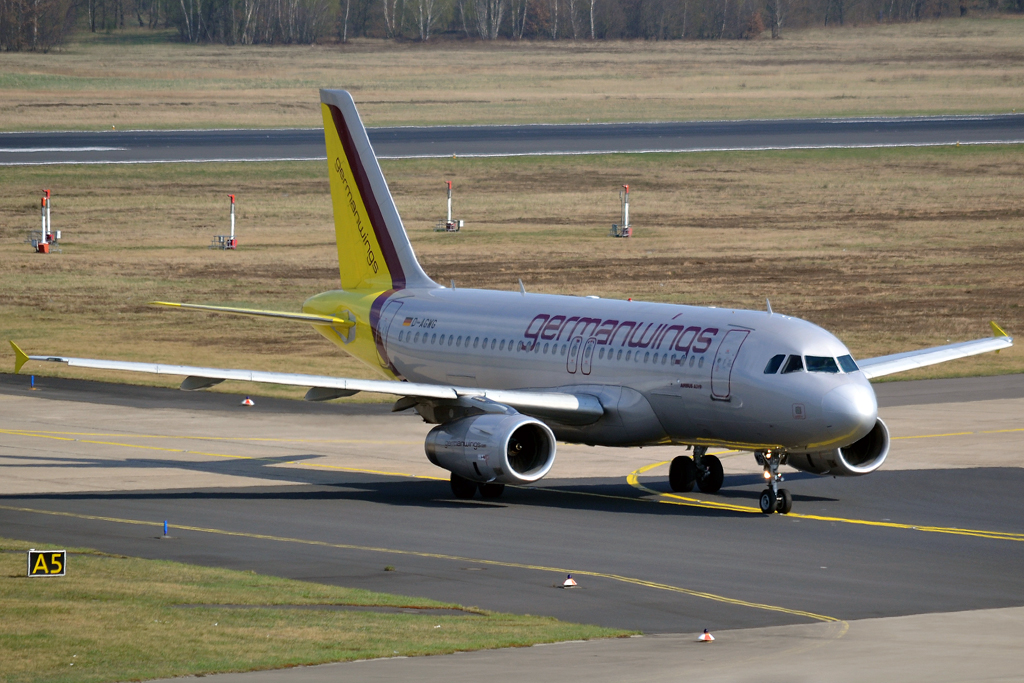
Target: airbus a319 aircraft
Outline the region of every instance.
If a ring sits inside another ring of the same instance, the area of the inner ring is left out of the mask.
[[[305,399],[319,402],[366,391],[396,395],[395,412],[414,408],[433,428],[426,437],[425,453],[432,463],[449,471],[452,493],[460,498],[501,496],[505,485],[525,485],[545,477],[554,463],[557,441],[606,446],[686,445],[693,455],[673,458],[668,479],[672,490],[716,493],[723,484],[723,465],[707,448],[722,447],[751,451],[763,469],[766,487],[759,499],[762,513],[790,512],[793,500],[780,486],[782,465],[819,475],[858,476],[878,470],[889,452],[890,434],[879,416],[871,378],[1012,346],[1012,339],[993,322],[994,337],[856,361],[838,338],[812,323],[770,311],[740,310],[527,293],[468,289],[441,286],[425,274],[416,258],[351,96],[344,90],[322,90],[321,97],[342,288],[310,297],[296,313],[162,302],[158,305],[301,321],[388,379],[373,380],[50,356],[28,356],[15,346],[17,372],[27,360],[60,362],[81,367],[183,375],[182,390],[204,389],[228,379],[310,387]]]

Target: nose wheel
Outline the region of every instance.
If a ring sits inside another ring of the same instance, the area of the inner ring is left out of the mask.
[[[770,485],[761,494],[759,500],[760,511],[764,514],[770,514],[777,512],[787,515],[792,509],[792,497],[789,491],[778,487],[778,484],[785,480],[778,471],[781,460],[781,453],[768,451],[755,454],[759,463],[764,466],[764,477]]]

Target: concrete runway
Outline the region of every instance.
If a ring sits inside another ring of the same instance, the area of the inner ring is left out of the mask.
[[[852,147],[921,146],[957,144],[1024,143],[1024,114],[998,115],[674,122],[546,125],[399,127],[369,129],[370,139],[379,158],[539,155],[544,154],[592,154],[626,152],[675,152]],[[0,165],[79,163],[122,163],[299,160],[325,158],[323,130],[308,129],[60,132],[0,133]]]
[[[754,511],[761,484],[752,456],[726,456],[726,487],[716,496],[669,497],[664,464],[629,480],[630,473],[666,460],[682,449],[608,449],[561,445],[553,473],[536,488],[508,490],[498,502],[454,500],[444,475],[422,456],[422,439],[429,426],[376,405],[321,405],[260,398],[254,409],[242,409],[238,397],[42,378],[31,393],[25,376],[0,375],[0,529],[11,538],[242,569],[327,583],[424,596],[505,611],[541,614],[664,635],[627,640],[320,667],[257,675],[263,680],[467,680],[482,673],[494,678],[675,680],[688,673],[712,680],[816,680],[827,665],[831,680],[862,680],[867,672],[904,672],[903,680],[1013,680],[1024,663],[1024,526],[1018,494],[1024,479],[1024,376],[879,384],[876,388],[895,442],[884,468],[862,479],[822,479],[793,472],[785,485],[794,493],[794,515],[763,517]],[[694,650],[693,636],[707,626],[720,637],[709,649]],[[572,591],[555,588],[570,570],[581,585]],[[163,519],[170,520],[172,539],[158,539]]]

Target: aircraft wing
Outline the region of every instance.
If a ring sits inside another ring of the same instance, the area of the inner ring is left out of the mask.
[[[960,358],[1008,348],[1013,345],[1013,339],[994,322],[990,322],[994,337],[980,339],[867,359],[856,361],[859,367],[869,379],[940,363]]]
[[[604,409],[597,397],[587,394],[523,390],[497,390],[381,380],[369,380],[300,374],[148,363],[25,354],[12,340],[10,344],[16,353],[15,372],[19,372],[27,361],[57,362],[76,367],[185,376],[180,388],[184,390],[204,389],[227,380],[232,380],[308,387],[307,400],[328,400],[366,391],[408,397],[441,400],[473,399],[505,405],[525,413],[539,415],[574,424],[586,424],[594,422],[604,414]]]

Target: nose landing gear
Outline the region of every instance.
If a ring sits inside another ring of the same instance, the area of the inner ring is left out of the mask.
[[[770,514],[777,511],[782,514],[788,514],[792,508],[792,498],[789,490],[778,488],[778,484],[785,480],[778,471],[781,460],[781,453],[767,451],[755,453],[758,463],[764,467],[764,477],[770,486],[761,493],[759,500],[759,506],[762,514]]]

